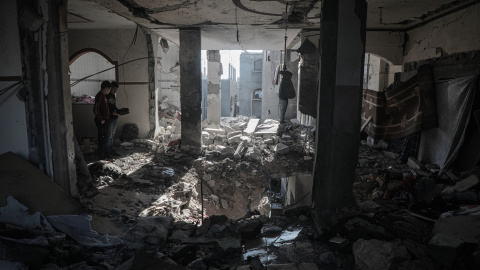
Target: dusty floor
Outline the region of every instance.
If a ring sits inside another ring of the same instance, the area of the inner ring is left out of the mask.
[[[308,128],[298,125],[283,125],[274,139],[289,145],[290,152],[281,154],[261,145],[261,140],[253,140],[251,144],[265,149],[258,155],[244,156],[240,158],[226,155],[214,147],[205,148],[204,154],[196,158],[181,154],[177,146],[167,147],[162,151],[154,151],[150,141],[136,140],[115,147],[119,155],[110,160],[99,161],[94,153],[83,154],[92,178],[86,184],[79,174],[80,197],[85,213],[91,216],[91,229],[101,236],[88,232],[88,238],[79,238],[70,232],[38,233],[26,232],[18,228],[1,224],[0,267],[19,269],[264,269],[377,269],[478,269],[480,265],[479,245],[480,241],[480,208],[478,204],[478,186],[475,181],[477,170],[470,172],[451,172],[440,176],[436,167],[430,164],[416,168],[396,160],[395,155],[385,150],[385,141],[372,146],[362,143],[352,192],[359,203],[354,209],[343,209],[333,226],[322,235],[318,235],[311,220],[309,207],[301,204],[290,207],[284,205],[283,210],[271,209],[275,203],[287,203],[281,200],[275,201],[282,177],[311,174],[313,161],[310,147],[312,135],[304,136]],[[463,189],[453,186],[454,192],[444,192],[445,188],[461,181]],[[42,236],[48,244],[40,245],[32,240]],[[468,185],[463,182],[472,179]]]

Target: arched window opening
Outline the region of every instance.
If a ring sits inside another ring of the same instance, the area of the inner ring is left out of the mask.
[[[116,68],[117,62],[113,61],[100,52],[92,49],[88,49],[77,53],[70,59],[70,79],[72,99],[74,103],[93,103],[93,98],[100,89],[100,85],[103,80],[113,81],[117,79],[117,73]]]

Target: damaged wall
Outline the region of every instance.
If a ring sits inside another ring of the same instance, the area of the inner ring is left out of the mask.
[[[180,107],[180,78],[179,55],[179,46],[172,42],[163,39],[162,42],[168,44],[168,48],[163,48],[159,41],[158,48],[158,53],[156,62],[157,82],[158,93],[160,102],[165,96],[168,100],[168,103],[178,107]]]
[[[118,67],[119,81],[120,86],[117,92],[117,108],[128,107],[131,113],[119,117],[117,127],[118,136],[126,123],[134,123],[138,125],[140,138],[147,138],[150,130],[149,117],[149,89],[148,62],[146,58],[148,56],[146,35],[142,30],[138,29],[135,42],[133,42],[136,30],[134,29],[108,29],[94,30],[90,29],[88,30],[69,30],[69,50],[71,55],[80,50],[88,48],[93,48],[102,51],[114,61],[118,61],[119,65],[129,61],[133,62]],[[92,114],[87,116],[93,120],[93,111]],[[140,58],[145,58],[138,61],[132,61]]]
[[[367,31],[366,44],[366,53],[371,53],[383,57],[395,65],[399,65],[403,64],[403,55],[405,35],[403,32],[397,32],[375,31]]]
[[[255,61],[262,59],[262,53],[242,52],[240,55],[240,68],[239,87],[237,97],[238,97],[239,111],[240,115],[248,116],[252,116],[252,94],[253,90],[260,88],[264,89],[263,93],[266,89],[262,87],[262,69],[258,70],[254,70],[254,65]],[[263,97],[262,103],[265,99]]]
[[[429,23],[423,26],[407,32],[408,38],[405,43],[404,62],[405,63],[432,58],[441,57],[452,54],[476,50],[480,50],[480,19],[475,17],[480,17],[480,4],[476,5],[444,17]]]
[[[274,76],[276,67],[280,64],[280,59],[281,55],[280,51],[266,51],[263,56],[262,87],[263,93],[262,116],[262,120],[270,119],[279,120],[279,95],[278,97],[280,81],[276,86]]]
[[[17,20],[16,1],[12,0],[2,1],[2,7],[0,10],[0,35],[2,38],[0,42],[0,80],[0,109],[0,115],[9,116],[0,118],[0,125],[3,129],[0,133],[0,154],[11,151],[20,155],[27,160],[29,153],[27,133],[25,107],[24,103],[16,96],[19,85],[4,93],[2,90],[20,81],[22,76],[21,55],[18,30]]]

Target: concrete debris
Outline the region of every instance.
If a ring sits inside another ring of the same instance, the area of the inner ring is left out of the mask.
[[[278,143],[277,146],[276,144],[274,150],[276,154],[285,154],[289,152],[289,146],[286,145],[282,143]]]
[[[374,239],[368,240],[360,239],[353,244],[353,252],[356,264],[362,270],[373,270],[390,269],[393,262],[398,262],[407,261],[411,258],[405,246],[398,243],[382,241]]]
[[[15,249],[28,243],[44,255],[28,256],[35,259],[35,264],[27,263],[27,258],[3,256],[0,251],[0,263],[4,260],[40,268],[48,264],[54,269],[145,269],[156,267],[162,269],[336,269],[414,269],[455,268],[477,269],[479,227],[475,218],[480,211],[474,177],[464,183],[458,182],[454,192],[442,195],[441,191],[453,181],[446,175],[441,175],[438,166],[426,163],[422,171],[414,170],[397,158],[387,158],[387,142],[380,140],[372,148],[361,144],[353,189],[359,208],[342,208],[333,216],[331,228],[319,235],[311,218],[309,189],[306,193],[299,171],[309,176],[313,170],[314,150],[314,128],[303,126],[295,120],[281,125],[276,120],[267,120],[260,124],[260,120],[242,116],[237,118],[222,118],[219,126],[202,122],[203,155],[194,158],[181,152],[181,145],[167,146],[169,142],[180,139],[181,113],[164,98],[160,103],[159,122],[159,134],[152,140],[134,138],[118,147],[119,156],[107,161],[97,162],[92,155],[86,154],[92,174],[92,182],[98,190],[97,195],[80,197],[89,215],[77,216],[88,220],[64,222],[70,224],[87,224],[91,215],[90,227],[83,227],[88,237],[80,238],[71,231],[78,229],[75,225],[61,231],[52,223],[54,231],[38,235],[18,234],[18,227],[1,225],[6,231],[0,235],[0,250],[8,250],[7,246],[15,245]],[[473,205],[458,208],[457,203],[467,201]],[[6,235],[27,235],[20,239],[14,239]],[[91,234],[98,230],[101,241]],[[282,189],[291,191],[289,195],[282,194]],[[23,249],[19,249],[26,254],[34,254]],[[470,176],[464,172],[457,175]]]
[[[119,245],[123,243],[121,239],[115,236],[104,235],[100,235],[96,232],[91,230],[90,221],[91,223],[91,216],[81,215],[64,215],[60,216],[48,216],[48,221],[58,230],[73,238],[81,244],[88,247],[109,247]]]
[[[442,191],[442,194],[449,194],[455,192],[462,192],[473,187],[479,183],[479,179],[476,175],[472,175],[467,178],[463,180],[462,180],[453,186],[450,186],[446,188]]]
[[[416,159],[412,157],[409,157],[407,163],[408,166],[414,169],[418,169],[419,170],[424,168],[424,166],[421,162]]]
[[[5,223],[15,225],[26,230],[31,231],[37,230],[42,231],[54,231],[53,227],[49,223],[42,213],[37,212],[32,215],[29,214],[28,208],[19,202],[13,197],[9,196],[7,199],[7,205],[0,208],[0,223]]]

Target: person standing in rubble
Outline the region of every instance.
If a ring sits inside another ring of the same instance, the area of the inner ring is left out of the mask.
[[[285,122],[285,115],[288,105],[288,101],[289,97],[287,91],[295,91],[293,87],[293,84],[291,80],[293,74],[291,72],[287,71],[285,65],[282,71],[278,72],[282,76],[282,80],[280,84],[279,91],[279,107],[280,111],[279,120],[280,124],[286,123]]]
[[[111,88],[111,83],[108,81],[103,81],[101,84],[101,90],[96,94],[95,99],[94,109],[93,109],[95,116],[94,120],[97,127],[98,133],[98,137],[97,141],[98,147],[97,151],[100,159],[110,158],[106,156],[106,147],[108,127],[108,121],[110,117],[109,105],[108,103],[107,96],[110,92]]]
[[[108,101],[109,110],[110,114],[110,118],[108,121],[107,142],[106,145],[106,155],[108,156],[113,155],[117,156],[119,155],[113,148],[113,144],[116,131],[117,121],[119,114],[117,113],[118,109],[116,105],[116,97],[115,95],[117,90],[119,86],[117,82],[112,80],[111,84],[111,88],[110,93],[106,95],[106,97]]]

